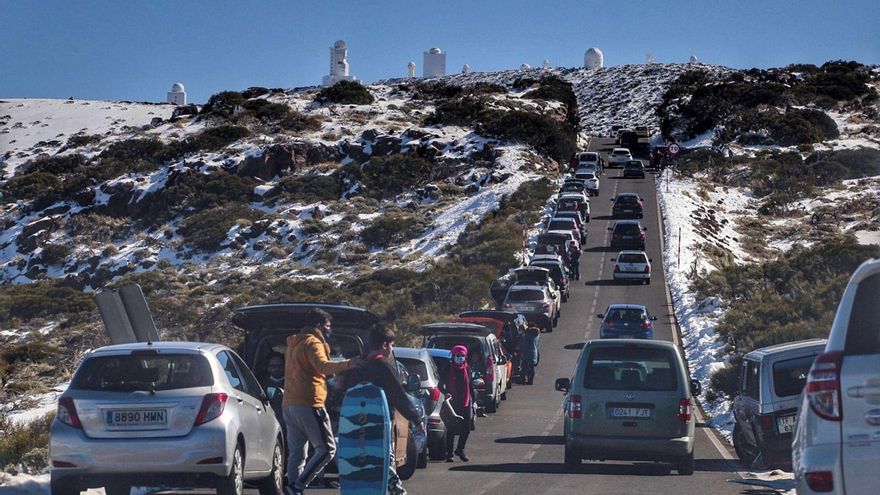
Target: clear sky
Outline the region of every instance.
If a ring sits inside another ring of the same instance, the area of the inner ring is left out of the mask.
[[[538,67],[547,58],[553,66],[581,67],[585,50],[593,45],[604,51],[606,66],[644,62],[650,52],[657,62],[686,62],[692,53],[702,62],[738,68],[771,67],[844,59],[880,65],[880,0],[692,0],[608,1],[546,0],[339,1],[117,0],[0,0],[0,97],[36,97],[160,101],[175,80],[185,83],[190,101],[202,103],[213,93],[256,86],[289,87],[316,85],[328,71],[329,47],[339,38],[348,43],[351,73],[366,82],[406,75],[406,63],[414,60],[421,75],[423,52],[436,45],[448,53],[447,73],[458,72],[466,62],[475,72],[518,68],[523,62]]]

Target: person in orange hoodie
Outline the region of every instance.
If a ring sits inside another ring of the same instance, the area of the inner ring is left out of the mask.
[[[288,337],[285,355],[285,371],[283,409],[289,452],[287,463],[288,484],[285,488],[286,495],[300,495],[305,489],[332,459],[337,449],[325,403],[327,395],[326,376],[342,372],[362,364],[361,360],[332,361],[328,358],[330,350],[327,339],[332,333],[332,316],[317,307],[305,314],[306,327],[301,333]],[[306,460],[308,443],[314,448],[313,455]]]

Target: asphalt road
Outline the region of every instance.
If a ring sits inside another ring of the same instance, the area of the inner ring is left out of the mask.
[[[741,468],[732,458],[730,449],[722,445],[710,430],[698,423],[696,447],[696,470],[693,476],[680,476],[666,464],[585,461],[577,473],[567,473],[563,467],[562,394],[554,390],[555,377],[570,377],[580,350],[565,347],[598,337],[599,314],[611,303],[643,303],[659,318],[655,323],[655,339],[673,340],[673,311],[667,299],[661,245],[662,230],[656,205],[655,176],[649,173],[645,180],[617,178],[622,169],[610,169],[600,180],[600,195],[591,200],[592,220],[588,225],[589,234],[581,264],[581,278],[573,288],[571,298],[563,307],[559,327],[541,337],[541,360],[533,386],[515,386],[497,413],[478,419],[477,430],[472,433],[466,450],[471,462],[431,462],[427,469],[418,470],[404,485],[413,494],[451,493],[462,494],[565,494],[578,493],[601,494],[742,494],[741,487],[725,482]],[[644,198],[646,207],[643,225],[648,228],[647,251],[653,262],[653,283],[649,285],[624,285],[613,282],[611,276],[613,251],[608,247],[611,199],[618,192],[636,192]],[[606,143],[594,140],[594,145],[601,147]]]

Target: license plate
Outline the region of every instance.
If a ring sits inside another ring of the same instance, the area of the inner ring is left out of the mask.
[[[631,209],[623,209],[622,211],[625,213],[631,213],[634,211]]]
[[[150,409],[128,410],[124,409],[122,410],[108,410],[105,414],[106,424],[109,426],[167,426],[167,411],[164,409]]]
[[[797,419],[795,415],[790,415],[777,418],[778,429],[780,433],[789,433],[793,432],[796,426],[796,419]]]
[[[622,236],[623,239],[632,239],[635,237],[633,236]]]
[[[614,418],[650,418],[651,414],[651,410],[648,408],[636,408],[614,407],[609,409],[609,415]]]

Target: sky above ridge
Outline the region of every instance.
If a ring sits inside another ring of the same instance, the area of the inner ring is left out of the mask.
[[[351,74],[368,83],[380,79],[405,76],[407,63],[414,60],[421,75],[422,53],[435,45],[447,53],[447,73],[456,73],[467,63],[475,72],[514,69],[525,63],[537,67],[547,58],[553,66],[581,67],[585,50],[594,45],[603,51],[606,66],[644,63],[649,52],[658,63],[684,63],[694,53],[701,62],[739,68],[784,66],[793,63],[821,64],[829,60],[845,59],[880,65],[880,3],[876,0],[817,1],[813,0],[576,1],[389,1],[238,1],[216,0],[194,1],[0,0],[0,98],[22,97],[162,101],[174,81],[185,83],[190,102],[203,103],[213,93],[256,86],[291,88],[316,85],[329,70],[329,48],[337,38],[347,41]]]

